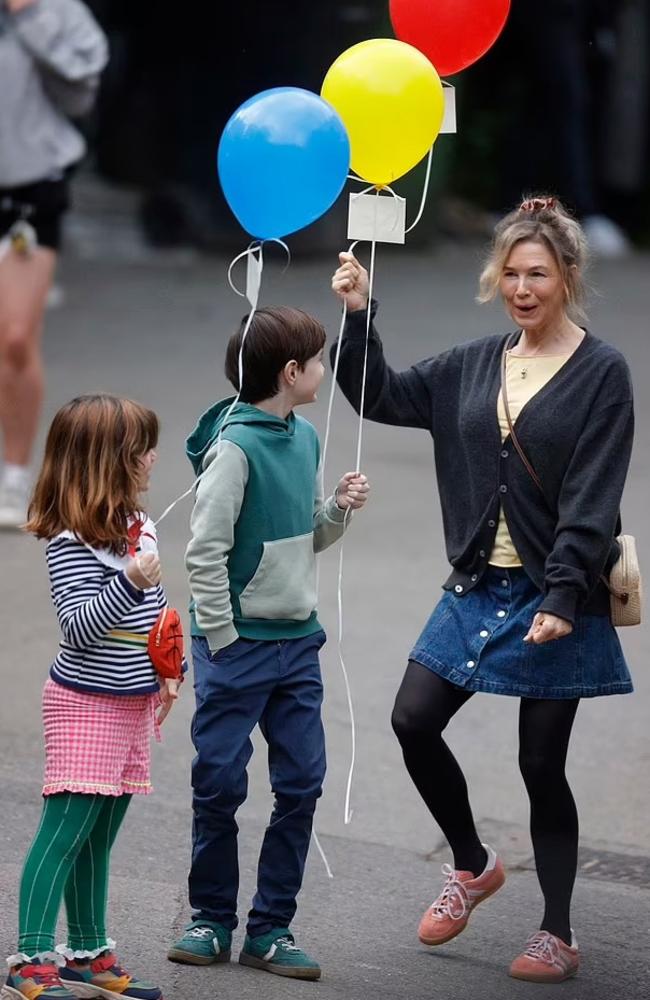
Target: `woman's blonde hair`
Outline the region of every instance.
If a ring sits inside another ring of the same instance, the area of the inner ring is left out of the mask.
[[[517,209],[505,216],[496,226],[488,258],[480,277],[478,301],[484,303],[493,300],[497,295],[503,270],[516,244],[525,241],[535,242],[546,246],[556,261],[561,273],[566,293],[567,310],[575,319],[585,319],[584,304],[585,295],[584,272],[588,258],[588,251],[586,237],[578,221],[571,217],[559,200],[551,196],[527,197]]]
[[[30,505],[25,530],[47,540],[64,530],[72,531],[82,541],[94,547],[107,548],[119,555],[124,555],[128,547],[128,517],[137,512],[142,470],[140,460],[158,442],[159,422],[155,413],[133,401],[106,394],[78,396],[61,408],[54,417],[47,438],[43,462]]]

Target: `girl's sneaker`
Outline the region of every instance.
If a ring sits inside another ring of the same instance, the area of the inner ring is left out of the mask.
[[[441,945],[452,939],[465,929],[471,913],[476,906],[496,892],[505,882],[504,866],[492,848],[483,844],[488,856],[486,867],[479,877],[475,877],[472,872],[455,870],[446,864],[442,866],[442,872],[447,878],[441,893],[424,914],[419,925],[418,935],[421,942],[428,945]]]
[[[540,930],[530,937],[524,951],[512,963],[509,970],[510,976],[522,980],[539,983],[559,983],[578,974],[580,961],[577,942],[573,933],[571,946],[567,945],[563,940],[547,931]]]
[[[160,989],[146,982],[140,981],[119,966],[116,956],[111,952],[104,952],[94,960],[87,962],[67,961],[65,967],[60,971],[61,980],[76,998],[114,1000],[118,997],[129,998],[129,1000],[163,1000]]]
[[[15,966],[11,968],[6,982],[0,990],[0,996],[1,1000],[51,1000],[75,1000],[75,996],[67,990],[61,981],[59,974],[59,968],[53,963],[43,963],[36,960],[31,962]]]

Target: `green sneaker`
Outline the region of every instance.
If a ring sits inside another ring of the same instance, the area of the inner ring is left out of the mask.
[[[240,964],[267,971],[271,973],[287,977],[309,980],[318,980],[321,975],[321,970],[317,962],[312,959],[295,944],[294,937],[287,928],[278,928],[264,935],[253,937],[246,936],[243,948],[239,956]]]
[[[204,965],[229,962],[231,955],[231,945],[232,933],[221,924],[205,920],[195,920],[186,927],[183,936],[171,946],[168,952],[168,960],[185,964]]]

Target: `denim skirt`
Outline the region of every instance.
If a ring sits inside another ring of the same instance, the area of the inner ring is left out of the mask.
[[[435,608],[410,654],[411,658],[464,690],[543,699],[579,698],[631,692],[634,688],[616,631],[606,616],[578,615],[572,632],[568,636],[539,645],[523,643],[524,638],[541,603],[541,594],[522,568],[506,569],[489,566],[477,587],[460,597],[451,591],[446,592]]]

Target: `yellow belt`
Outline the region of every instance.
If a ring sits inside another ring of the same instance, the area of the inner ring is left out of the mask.
[[[116,629],[107,633],[105,640],[112,644],[121,645],[132,647],[146,647],[148,642],[148,635],[146,634],[132,632]]]

